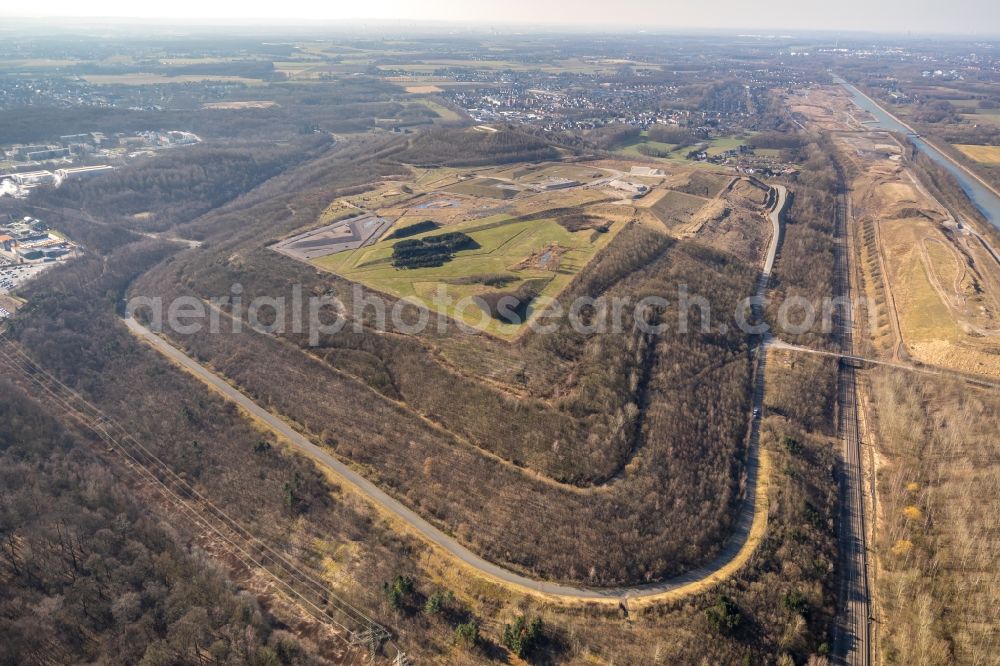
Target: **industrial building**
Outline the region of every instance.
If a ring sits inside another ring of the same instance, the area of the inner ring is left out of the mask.
[[[68,157],[70,154],[70,148],[53,148],[51,149],[47,149],[29,152],[26,153],[26,159],[33,161],[55,159],[63,157]]]
[[[630,175],[644,177],[660,177],[664,176],[664,172],[661,169],[647,166],[631,166],[630,171]]]
[[[628,193],[632,195],[633,198],[641,197],[649,191],[649,187],[646,185],[619,179],[608,182],[610,186]]]
[[[549,191],[564,189],[574,187],[580,184],[578,181],[566,178],[552,177],[540,183],[539,186],[542,190]]]
[[[114,171],[114,167],[109,165],[98,165],[94,166],[75,167],[60,169],[56,170],[55,175],[62,179],[71,179],[88,178],[92,176],[104,174]]]
[[[16,156],[20,159],[29,159],[28,155],[35,152],[48,150],[52,147],[48,145],[27,145],[18,147],[15,152]]]
[[[48,230],[44,223],[32,217],[23,218],[0,225],[0,256],[18,265],[23,265],[29,262],[53,262],[72,253],[75,247],[70,241]]]
[[[59,137],[59,141],[64,144],[67,145],[74,143],[89,142],[91,141],[91,135],[88,133],[81,133],[83,134],[64,135]]]
[[[55,175],[49,170],[28,172],[14,174],[11,176],[15,183],[22,186],[31,187],[39,185],[54,183],[56,179]]]

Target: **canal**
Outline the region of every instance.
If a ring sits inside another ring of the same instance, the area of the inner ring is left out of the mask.
[[[873,129],[892,131],[905,134],[918,150],[925,154],[948,171],[957,181],[972,203],[995,228],[1000,229],[1000,197],[962,169],[936,148],[917,135],[854,86],[838,76],[833,76],[834,81],[846,88],[857,105],[868,112],[875,118],[875,122],[865,124]]]

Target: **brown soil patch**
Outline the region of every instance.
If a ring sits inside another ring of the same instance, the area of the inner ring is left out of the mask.
[[[668,190],[661,195],[650,208],[651,212],[659,219],[668,230],[674,230],[692,222],[692,217],[708,203],[705,198],[673,190]]]
[[[4,294],[0,295],[0,307],[2,307],[11,313],[15,312],[25,303],[11,296]]]
[[[763,211],[751,208],[726,205],[721,199],[713,202],[700,211],[693,221],[693,225],[698,225],[697,232],[698,239],[715,248],[726,251],[749,262],[761,261],[770,238],[771,226]]]
[[[511,267],[511,270],[517,270],[536,269],[548,271],[555,271],[559,266],[561,256],[567,251],[567,248],[562,247],[555,243],[553,243],[540,250],[533,253],[527,258],[515,265]]]

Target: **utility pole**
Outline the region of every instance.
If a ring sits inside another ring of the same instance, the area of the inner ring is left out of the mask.
[[[350,646],[366,647],[372,659],[380,652],[383,643],[389,638],[389,634],[387,630],[381,626],[375,623],[370,623],[364,631],[352,632],[350,640]]]

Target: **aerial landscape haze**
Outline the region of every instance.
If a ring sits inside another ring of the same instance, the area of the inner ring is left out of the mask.
[[[997,662],[1000,550],[1000,11],[991,2],[803,4],[630,4],[375,0],[361,5],[181,3],[145,6],[105,0],[0,9],[0,664],[281,665],[391,664],[796,665],[986,665]]]

